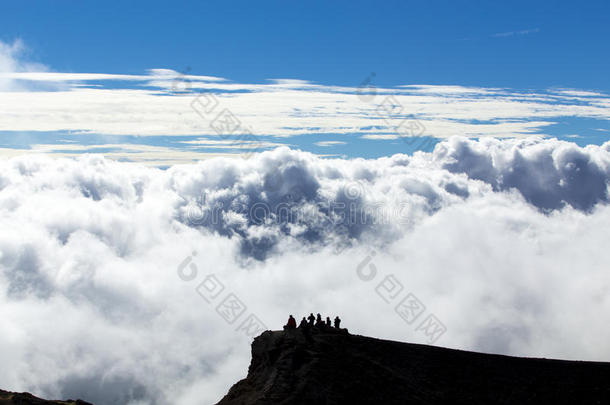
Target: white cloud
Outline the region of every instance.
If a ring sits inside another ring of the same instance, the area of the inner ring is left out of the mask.
[[[610,97],[604,93],[573,89],[532,92],[522,92],[511,89],[429,85],[408,85],[395,88],[344,86],[326,86],[295,79],[273,79],[264,84],[235,83],[219,77],[184,74],[168,69],[152,69],[143,75],[119,75],[100,73],[71,73],[55,72],[23,62],[22,45],[17,42],[10,45],[0,42],[0,131],[33,132],[58,131],[112,135],[175,136],[218,136],[210,124],[222,110],[228,110],[247,128],[261,137],[286,137],[313,134],[359,135],[372,139],[384,135],[394,139],[401,123],[415,118],[425,125],[425,135],[442,138],[458,135],[473,137],[518,137],[544,133],[546,128],[566,118],[587,118],[607,121],[610,116]],[[191,107],[198,94],[213,95],[216,107],[204,117]],[[390,99],[396,108],[389,114],[382,108]],[[112,81],[113,86],[106,86],[106,81]]]
[[[46,68],[44,65],[25,61],[24,56],[27,50],[24,44],[21,40],[17,39],[11,43],[7,43],[0,41],[0,92],[9,92],[18,90],[22,90],[26,88],[23,83],[19,83],[14,80],[19,77],[12,77],[12,75],[26,74],[33,71],[43,72]],[[10,94],[5,96],[10,97]]]
[[[320,142],[316,142],[315,145],[323,147],[329,147],[346,144],[346,142],[340,141],[318,141]]]
[[[217,148],[240,149],[255,150],[259,151],[264,148],[270,148],[282,146],[291,146],[286,144],[270,142],[263,142],[254,138],[249,140],[247,139],[224,139],[202,138],[188,141],[181,141],[179,143],[196,146],[204,146],[207,148]]]
[[[367,135],[362,135],[361,139],[381,140],[395,140],[400,138],[398,135],[394,134],[365,134]]]
[[[18,41],[10,47],[4,43],[2,46],[9,50],[13,48],[13,52],[6,52],[12,58],[12,64],[5,70],[0,71],[0,78],[14,79],[37,82],[74,82],[105,81],[109,80],[116,81],[133,81],[159,83],[169,83],[168,88],[171,88],[172,83],[176,80],[201,82],[205,83],[210,82],[222,82],[227,79],[217,77],[209,76],[190,75],[181,73],[170,69],[150,69],[147,75],[128,75],[114,74],[92,73],[63,73],[55,72],[25,71],[25,67],[17,68],[18,64],[16,57],[23,48],[22,43]],[[31,70],[40,65],[26,65],[27,70]]]
[[[471,141],[453,137],[438,144],[432,154],[397,155],[373,160],[325,159],[283,147],[245,160],[220,158],[163,170],[108,160],[91,155],[69,160],[30,155],[0,160],[0,258],[0,315],[2,319],[0,387],[19,391],[26,390],[51,397],[83,397],[99,405],[125,403],[131,399],[150,404],[214,403],[246,372],[250,356],[249,339],[226,322],[194,290],[207,273],[215,273],[229,291],[234,293],[271,328],[279,329],[289,313],[301,315],[312,311],[341,316],[351,332],[404,341],[425,342],[425,336],[406,323],[374,291],[385,275],[394,274],[407,291],[413,292],[448,327],[440,345],[510,354],[610,361],[607,318],[610,311],[607,236],[609,226],[608,183],[610,176],[610,144],[581,148],[571,143],[539,139]],[[378,277],[364,283],[355,271],[373,248]],[[176,267],[196,250],[197,277],[189,282],[179,279]]]
[[[0,131],[76,131],[115,135],[217,135],[209,125],[223,109],[228,109],[245,125],[261,136],[291,136],[314,133],[358,134],[365,135],[386,132],[393,135],[403,120],[415,116],[426,126],[426,135],[442,138],[458,134],[475,137],[486,136],[503,137],[525,135],[542,131],[559,117],[578,117],[605,120],[610,116],[610,104],[604,98],[584,105],[580,100],[573,104],[543,102],[523,96],[480,95],[472,96],[441,94],[420,95],[398,94],[394,97],[403,107],[401,113],[390,117],[386,122],[379,106],[385,99],[378,95],[374,103],[363,103],[356,94],[334,93],[327,91],[289,90],[274,89],[272,85],[256,85],[257,89],[243,93],[216,93],[218,103],[215,112],[207,117],[201,117],[190,107],[196,96],[192,94],[161,94],[156,90],[90,88],[76,87],[66,91],[40,92],[16,92],[0,94],[0,107],[5,112],[0,119]]]
[[[540,30],[539,28],[535,28],[533,29],[526,29],[522,30],[505,32],[499,33],[494,34],[493,37],[511,37],[517,35],[526,35],[539,32]]]
[[[580,97],[606,97],[606,95],[600,92],[587,91],[581,90],[567,89],[563,89],[565,90],[557,90],[556,92],[560,94],[565,95]]]
[[[0,148],[0,157],[12,157],[24,155],[43,154],[55,157],[74,157],[78,154],[93,154],[102,155],[107,158],[125,162],[136,162],[150,166],[165,167],[182,163],[193,163],[201,160],[218,157],[248,158],[252,152],[247,146],[240,148],[239,144],[233,148],[235,152],[227,153],[201,152],[194,150],[187,150],[168,147],[126,143],[114,144],[88,145],[69,143],[60,143],[58,144],[32,144],[29,149],[11,148]],[[252,149],[262,150],[269,145],[257,142]],[[208,149],[214,147],[205,145]],[[231,149],[229,144],[226,149]]]

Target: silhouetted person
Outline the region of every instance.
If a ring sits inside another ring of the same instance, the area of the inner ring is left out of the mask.
[[[311,334],[314,323],[315,318],[312,313],[308,318],[303,317],[299,326],[299,328],[302,334],[306,340],[307,342],[312,343],[313,341]]]
[[[326,326],[331,327],[331,320],[327,315],[326,320]]]
[[[308,319],[309,323],[310,326],[314,326],[315,317],[314,317],[313,313],[310,313],[310,316],[306,319]]]
[[[290,315],[287,323],[284,327],[285,330],[292,329],[296,329],[296,322],[295,318],[291,315]]]
[[[340,328],[341,319],[337,316],[336,317],[334,320],[334,327],[336,328]]]
[[[322,318],[320,314],[318,313],[316,318],[316,322],[315,324],[316,326],[320,326],[324,324],[324,321],[323,323]]]

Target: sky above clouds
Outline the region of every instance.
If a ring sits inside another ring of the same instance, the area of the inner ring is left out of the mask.
[[[388,88],[375,86],[375,75],[368,75],[359,86],[329,86],[301,80],[273,79],[261,84],[237,83],[221,77],[184,74],[169,69],[149,69],[144,74],[134,75],[49,72],[19,59],[25,45],[20,41],[1,45],[2,61],[0,106],[4,113],[0,120],[0,132],[4,145],[0,153],[10,156],[31,151],[64,155],[103,152],[118,159],[134,160],[161,165],[232,153],[261,151],[284,145],[329,155],[373,157],[399,151],[409,153],[418,148],[430,150],[438,140],[456,135],[478,138],[491,137],[522,137],[534,134],[575,140],[582,144],[601,143],[607,138],[610,98],[606,93],[580,90],[554,89],[520,91],[508,88],[488,88],[451,85],[405,85]],[[233,124],[223,127],[225,118]]]
[[[33,10],[22,3],[7,5],[0,19],[0,109],[0,154],[11,156],[31,151],[65,155],[104,151],[107,156],[165,167],[173,163],[247,151],[268,150],[282,144],[323,155],[375,157],[430,149],[437,141],[453,135],[473,137],[518,137],[534,134],[570,140],[580,145],[601,144],[609,137],[610,86],[607,77],[609,51],[607,42],[610,7],[602,0],[580,4],[560,1],[495,4],[460,2],[417,3],[409,2],[344,2],[289,5],[274,1],[261,6],[248,3],[187,2],[171,6],[138,1],[127,4],[92,6],[44,2]],[[221,140],[209,123],[226,108],[250,136],[234,133]],[[209,116],[201,117],[192,106],[198,96],[213,93],[219,105]],[[417,141],[402,142],[405,137],[424,137]]]
[[[610,29],[607,24],[609,5],[604,1],[573,2],[556,0],[536,2],[521,0],[510,2],[450,1],[419,2],[391,0],[386,2],[352,1],[290,3],[273,0],[260,5],[249,2],[189,1],[169,5],[164,2],[135,0],[128,3],[109,3],[92,7],[90,2],[41,2],[36,8],[17,2],[6,5],[0,19],[4,42],[20,37],[31,46],[33,58],[62,72],[140,74],[149,68],[166,68],[181,72],[190,67],[193,74],[226,77],[240,83],[262,83],[271,78],[301,79],[329,85],[356,86],[371,72],[376,72],[378,85],[383,87],[406,84],[451,84],[482,87],[510,87],[520,89],[560,87],[609,91],[610,83],[605,73],[609,58],[607,39]]]
[[[57,398],[80,397],[99,405],[186,405],[217,402],[247,370],[252,336],[261,328],[279,329],[289,313],[339,315],[351,332],[382,338],[504,354],[610,361],[608,315],[608,254],[610,154],[609,9],[608,2],[360,2],[256,3],[246,2],[188,2],[177,4],[135,1],[102,5],[84,2],[9,3],[0,14],[0,312],[4,327],[0,339],[0,388]],[[416,319],[405,319],[397,309],[406,297],[415,297],[423,309]],[[228,320],[221,304],[233,296],[243,306],[238,318]],[[442,333],[428,334],[422,321],[434,320]],[[208,295],[211,287],[220,288],[219,296]]]

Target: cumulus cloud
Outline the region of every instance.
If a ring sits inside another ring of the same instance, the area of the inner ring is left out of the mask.
[[[541,143],[532,139],[517,146],[491,140],[485,140],[478,144],[461,142],[455,139],[441,147],[437,158],[450,160],[442,166],[452,172],[465,173],[471,178],[482,180],[491,185],[496,190],[518,189],[529,202],[542,209],[556,209],[568,204],[577,209],[589,211],[600,201],[607,202],[608,161],[605,153],[595,152],[597,148],[582,149],[571,143],[562,143],[558,146],[553,143]]]
[[[540,139],[471,141],[460,137],[438,143],[433,152],[368,159],[326,159],[284,147],[243,160],[217,158],[163,170],[86,155],[74,159],[22,156],[0,161],[0,314],[2,318],[0,386],[15,390],[28,390],[51,397],[83,397],[98,404],[188,404],[216,402],[247,371],[250,338],[239,325],[252,314],[269,328],[279,328],[289,313],[303,315],[312,311],[341,316],[351,332],[423,344],[430,338],[416,326],[431,313],[447,327],[437,344],[459,348],[509,354],[610,361],[607,321],[610,254],[605,246],[610,219],[607,182],[610,177],[610,143],[582,148],[567,142]],[[412,292],[425,306],[425,313],[413,324],[406,323],[382,297],[386,276],[403,286],[397,300]],[[227,323],[219,304],[232,293],[245,307],[241,318]],[[206,296],[205,287],[223,285],[219,297]],[[357,271],[367,267],[373,276],[369,281]]]

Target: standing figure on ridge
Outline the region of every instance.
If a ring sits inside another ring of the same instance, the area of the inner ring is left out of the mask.
[[[308,325],[307,321],[305,317],[303,317],[299,325],[299,328],[304,328],[308,327]]]
[[[292,329],[296,329],[296,322],[295,318],[291,315],[289,315],[289,318],[287,324],[284,326],[284,330]]]
[[[321,326],[323,323],[322,318],[320,314],[321,313],[318,313],[316,319],[315,327],[316,326]]]
[[[337,315],[336,318],[334,320],[334,327],[339,329],[340,328],[340,324],[341,320]]]
[[[331,321],[330,317],[327,316],[326,319],[326,326],[331,327]]]
[[[313,313],[310,313],[309,317],[307,318],[309,322],[310,327],[311,326],[314,326],[315,317],[314,317]]]

